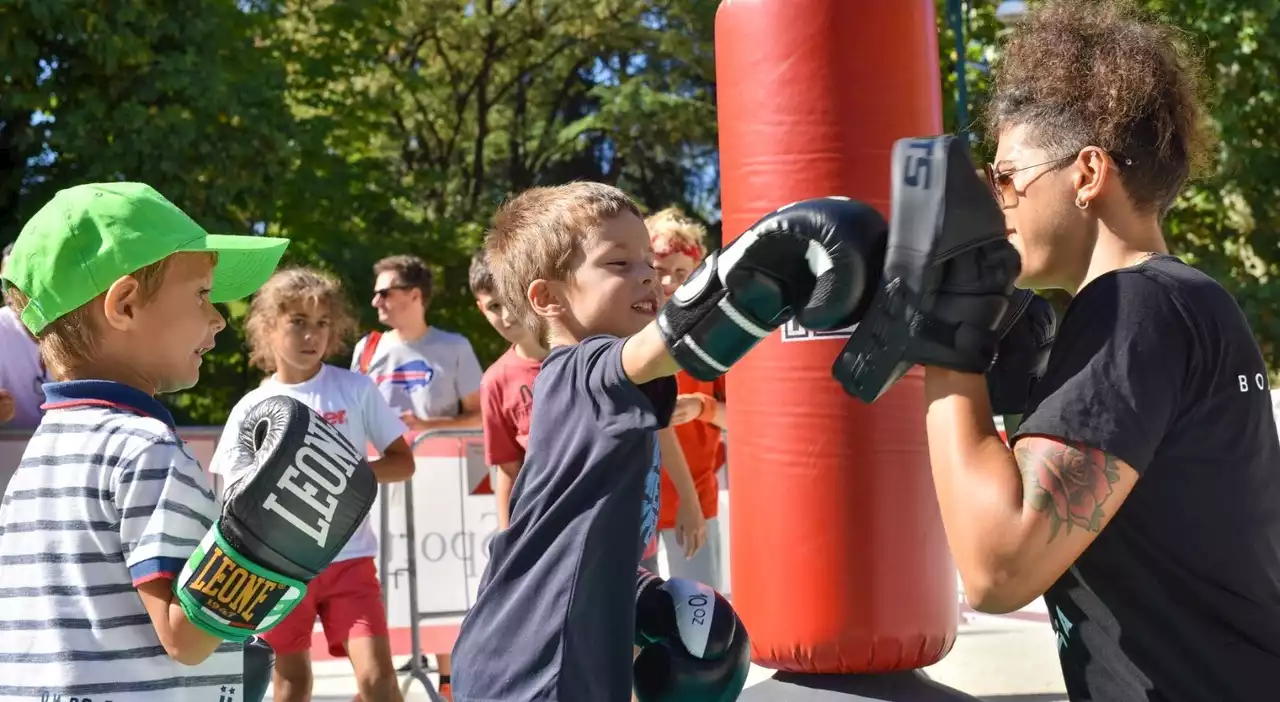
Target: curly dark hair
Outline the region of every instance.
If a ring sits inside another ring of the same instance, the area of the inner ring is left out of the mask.
[[[1127,0],[1051,0],[1035,6],[1012,34],[994,68],[994,93],[985,115],[988,133],[995,136],[1004,128],[1025,125],[1037,146],[1060,154],[1094,145],[1108,152],[1117,161],[1126,192],[1138,208],[1165,213],[1187,180],[1208,165],[1213,138],[1204,101],[1204,83],[1198,58],[1178,31],[1146,16]]]

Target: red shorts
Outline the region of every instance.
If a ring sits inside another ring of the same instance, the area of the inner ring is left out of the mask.
[[[374,559],[369,557],[341,561],[330,565],[309,583],[306,596],[286,618],[262,636],[278,656],[310,650],[316,617],[320,618],[331,656],[346,657],[345,641],[352,639],[388,636],[388,626]]]

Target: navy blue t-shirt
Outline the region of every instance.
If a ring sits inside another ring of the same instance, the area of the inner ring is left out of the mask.
[[[1268,389],[1266,364],[1245,318],[1232,296],[1210,277],[1170,256],[1157,256],[1140,265],[1102,275],[1080,291],[1065,314],[1042,381],[1036,387],[1018,436],[1036,434],[1062,438],[1104,450],[1129,464],[1142,477],[1104,530],[1044,596],[1056,634],[1066,687],[1072,702],[1186,701],[1245,702],[1280,699],[1276,680],[1280,665],[1280,445]],[[1081,487],[1068,496],[1065,520],[1080,519],[1104,497]]]
[[[625,375],[620,357],[625,339],[595,335],[575,345],[554,348],[543,362],[533,388],[534,401],[526,457],[512,490],[510,527],[493,538],[491,556],[481,581],[478,598],[464,620],[453,654],[452,681],[455,702],[627,702],[631,696],[636,570],[643,549],[657,526],[659,466],[656,431],[668,424],[677,392],[673,377],[636,386]]]

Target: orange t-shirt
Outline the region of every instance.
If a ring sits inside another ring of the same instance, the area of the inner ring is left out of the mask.
[[[722,429],[716,425],[696,420],[675,427],[675,432],[691,472],[704,516],[709,519],[718,515],[718,482],[717,471],[722,461]],[[661,474],[658,529],[671,529],[675,527],[678,499],[676,490],[664,467]],[[679,394],[703,393],[721,400],[725,399],[725,386],[723,377],[711,382],[699,381],[681,370],[676,376]]]

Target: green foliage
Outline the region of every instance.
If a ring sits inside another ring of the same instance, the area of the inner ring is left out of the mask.
[[[14,239],[23,222],[57,190],[78,183],[106,180],[141,180],[151,184],[215,232],[245,233],[274,210],[277,184],[288,177],[294,157],[293,121],[284,104],[285,72],[277,59],[256,46],[256,38],[269,31],[275,17],[268,11],[243,12],[232,1],[192,0],[177,14],[168,3],[152,2],[97,4],[18,0],[0,5],[0,74],[5,84],[0,96],[0,242]],[[218,352],[210,356],[200,393],[174,399],[181,418],[206,423],[225,413],[245,385],[246,369],[234,332],[220,338]]]
[[[667,5],[609,0],[573,3],[544,0],[484,2],[372,0],[360,4],[301,0],[289,2],[270,44],[286,58],[291,111],[311,132],[324,135],[324,149],[308,151],[297,168],[304,173],[333,173],[323,188],[310,176],[286,202],[280,230],[305,235],[305,257],[333,264],[359,291],[370,289],[372,260],[401,250],[419,254],[439,270],[431,322],[461,331],[471,338],[484,363],[497,357],[503,347],[473,305],[466,283],[467,266],[497,205],[509,194],[537,185],[585,179],[616,183],[650,208],[676,203],[707,210],[697,179],[716,157],[711,32],[716,3],[708,0]],[[342,238],[325,231],[336,224],[346,230]]]
[[[534,185],[589,179],[618,184],[650,210],[677,204],[705,221],[719,238],[719,184],[712,33],[718,0],[476,0],[362,0],[192,0],[181,7],[153,0],[89,3],[60,0],[10,0],[0,8],[0,244],[12,240],[26,219],[58,189],[90,180],[136,179],[151,183],[213,231],[289,236],[286,264],[322,267],[342,277],[367,329],[376,323],[368,304],[375,260],[396,253],[417,253],[436,267],[438,284],[430,322],[467,334],[486,364],[502,351],[502,342],[486,325],[466,290],[467,267],[498,204],[510,194]],[[1223,282],[1237,295],[1272,362],[1280,336],[1275,278],[1280,261],[1280,153],[1269,140],[1280,119],[1275,103],[1280,64],[1279,10],[1243,0],[1147,0],[1145,5],[1175,21],[1204,52],[1222,145],[1214,170],[1188,188],[1166,223],[1175,250]],[[246,305],[227,305],[229,325],[207,360],[199,388],[168,399],[184,422],[219,423],[235,400],[261,378],[247,363],[241,330]],[[964,2],[967,124],[982,159],[994,146],[977,125],[1003,28],[994,18],[994,2]],[[956,132],[956,51],[943,0],[937,2],[945,128]]]
[[[1147,7],[1187,31],[1187,37],[1201,55],[1206,68],[1209,99],[1221,144],[1213,170],[1195,181],[1181,196],[1165,227],[1172,244],[1183,258],[1221,281],[1237,298],[1248,318],[1270,367],[1275,368],[1280,357],[1280,286],[1276,285],[1280,267],[1280,157],[1274,138],[1280,126],[1280,5],[1239,0],[1148,0]]]
[[[323,0],[194,0],[181,8],[152,0],[100,4],[13,0],[0,9],[0,243],[15,236],[23,221],[58,189],[89,180],[137,179],[151,183],[211,230],[289,236],[285,265],[310,265],[333,271],[344,280],[368,330],[376,322],[367,302],[376,259],[396,253],[418,253],[436,269],[438,282],[429,321],[467,334],[484,363],[495,359],[504,345],[478,312],[467,288],[467,267],[495,208],[509,194],[536,185],[586,179],[618,184],[651,210],[676,203],[713,220],[718,206],[712,40],[716,0],[661,2],[526,0],[368,0],[358,3]],[[241,331],[243,305],[228,307],[229,321],[196,389],[169,398],[183,421],[216,424],[261,375],[246,364]]]

